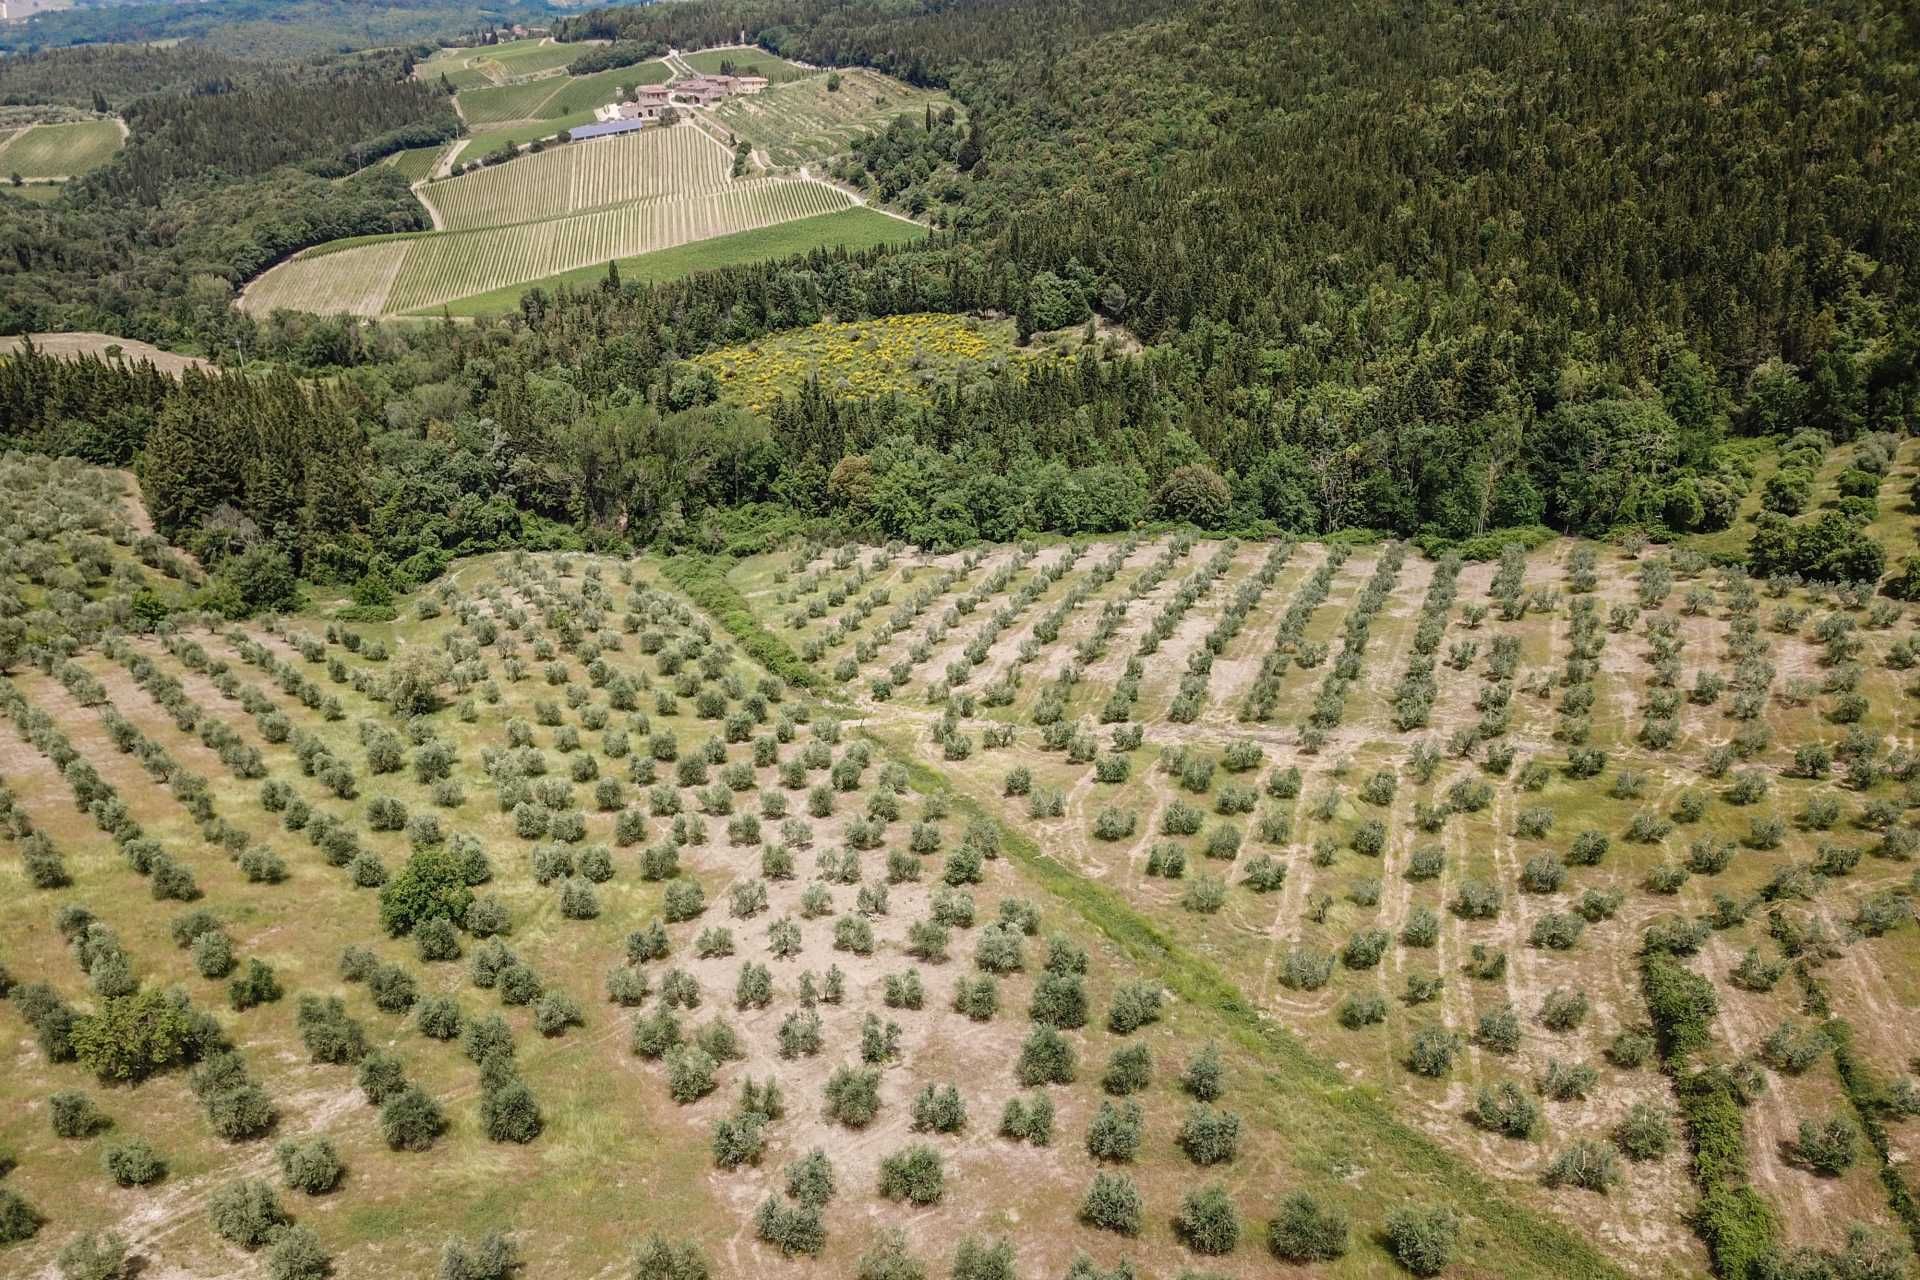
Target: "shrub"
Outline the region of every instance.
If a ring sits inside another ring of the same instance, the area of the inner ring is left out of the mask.
[[[1425,1026],[1416,1033],[1408,1053],[1407,1064],[1415,1073],[1432,1078],[1440,1078],[1450,1073],[1454,1059],[1461,1047],[1458,1036],[1438,1026]]]
[[[273,1242],[267,1254],[267,1280],[323,1280],[332,1273],[332,1261],[317,1238],[309,1229],[295,1224],[282,1232]]]
[[[483,1090],[480,1113],[481,1126],[491,1141],[524,1144],[538,1136],[544,1127],[544,1119],[532,1092],[521,1080],[514,1078]]]
[[[31,1238],[37,1233],[44,1220],[23,1197],[10,1189],[0,1187],[0,1245],[14,1244]]]
[[[1141,1108],[1133,1102],[1117,1104],[1103,1100],[1090,1125],[1086,1139],[1086,1150],[1092,1159],[1124,1162],[1131,1161],[1137,1154],[1141,1140],[1144,1117]]]
[[[690,1103],[712,1092],[715,1086],[714,1074],[718,1064],[712,1056],[700,1048],[689,1045],[677,1045],[666,1053],[669,1091],[675,1101],[683,1104]]]
[[[1077,1072],[1076,1056],[1072,1047],[1055,1028],[1045,1025],[1036,1025],[1023,1043],[1016,1067],[1016,1077],[1022,1085],[1059,1084],[1072,1084]]]
[[[1015,1257],[1012,1244],[1003,1238],[988,1242],[967,1236],[956,1249],[953,1262],[953,1280],[1016,1280]]]
[[[1083,1201],[1079,1216],[1081,1221],[1090,1226],[1131,1237],[1140,1233],[1143,1219],[1143,1208],[1140,1194],[1132,1180],[1120,1174],[1102,1172],[1096,1174]]]
[[[690,1242],[672,1243],[656,1230],[643,1240],[636,1252],[631,1268],[632,1280],[707,1280],[709,1269],[705,1258],[698,1246]],[[458,1280],[443,1274],[440,1280]],[[490,1275],[474,1280],[495,1280]],[[505,1280],[506,1271],[502,1270],[499,1280]]]
[[[826,1116],[852,1128],[864,1128],[876,1116],[879,1105],[878,1091],[880,1076],[878,1069],[841,1066],[834,1071],[825,1085]]]
[[[916,1144],[883,1159],[879,1172],[879,1193],[888,1199],[903,1200],[922,1206],[937,1203],[944,1193],[944,1169],[940,1154],[928,1145]]]
[[[784,1255],[818,1255],[825,1246],[825,1231],[819,1210],[811,1206],[786,1203],[778,1197],[769,1197],[755,1214],[755,1230],[760,1239],[780,1249]]]
[[[302,1139],[287,1139],[277,1144],[274,1151],[276,1161],[289,1188],[314,1196],[327,1193],[337,1186],[344,1174],[344,1168],[331,1142],[323,1136],[313,1136]]]
[[[1390,1249],[1401,1265],[1416,1276],[1427,1277],[1437,1275],[1451,1260],[1460,1227],[1459,1218],[1450,1208],[1415,1204],[1398,1207],[1387,1216],[1385,1232]]]
[[[939,1133],[955,1133],[964,1128],[966,1121],[966,1108],[956,1087],[952,1085],[940,1087],[927,1085],[915,1096],[911,1109],[913,1131],[929,1131]]]
[[[120,1187],[150,1186],[165,1176],[167,1167],[164,1161],[146,1140],[135,1137],[107,1146],[102,1154],[102,1166],[107,1173]]]
[[[1474,1120],[1484,1129],[1510,1138],[1525,1139],[1533,1137],[1539,1128],[1541,1118],[1539,1105],[1521,1088],[1512,1081],[1506,1081],[1496,1088],[1483,1087],[1478,1091],[1473,1113]]]
[[[1795,1149],[1797,1157],[1814,1171],[1826,1176],[1837,1176],[1851,1167],[1857,1159],[1859,1138],[1858,1131],[1852,1122],[1843,1116],[1836,1115],[1817,1120],[1800,1121]]]
[[[383,1137],[392,1150],[426,1151],[446,1128],[445,1118],[437,1103],[417,1086],[409,1086],[389,1099],[381,1107],[380,1122]]]
[[[52,1130],[57,1137],[72,1139],[87,1138],[111,1126],[110,1120],[98,1110],[89,1097],[76,1091],[55,1092],[48,1100],[48,1112]]]
[[[1544,1174],[1544,1182],[1550,1187],[1569,1185],[1604,1194],[1620,1179],[1617,1159],[1611,1147],[1590,1139],[1579,1139],[1558,1153],[1549,1164]]]
[[[260,1249],[290,1224],[270,1185],[259,1179],[241,1179],[227,1184],[214,1192],[209,1201],[209,1214],[215,1232],[224,1239],[248,1251]]]
[[[1202,1103],[1197,1103],[1189,1106],[1177,1140],[1182,1149],[1196,1165],[1208,1166],[1233,1160],[1236,1154],[1240,1125],[1237,1115]]]
[[[1111,1055],[1101,1081],[1103,1089],[1109,1094],[1121,1096],[1141,1091],[1149,1086],[1151,1079],[1151,1052],[1145,1044],[1132,1044],[1115,1049]]]
[[[1634,1161],[1658,1159],[1666,1155],[1671,1146],[1673,1134],[1670,1117],[1664,1109],[1653,1103],[1642,1101],[1634,1104],[1627,1115],[1615,1129],[1614,1138],[1621,1151]]]
[[[1483,1047],[1498,1053],[1511,1053],[1518,1049],[1520,1034],[1520,1023],[1517,1014],[1508,1006],[1484,1014],[1479,1021],[1475,1040]]]
[[[1025,1141],[1037,1147],[1051,1146],[1055,1112],[1052,1101],[1042,1093],[1029,1099],[1011,1097],[1003,1110],[999,1130],[1002,1136],[1018,1141]]]
[[[61,1280],[124,1280],[128,1275],[128,1244],[116,1231],[87,1232],[73,1238],[59,1251],[56,1261]]]
[[[1350,1229],[1347,1217],[1337,1206],[1324,1205],[1303,1190],[1287,1195],[1268,1229],[1268,1247],[1277,1259],[1291,1263],[1326,1262],[1341,1258],[1347,1252]]]

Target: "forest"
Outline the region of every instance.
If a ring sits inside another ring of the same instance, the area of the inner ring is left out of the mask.
[[[161,94],[126,106],[135,141],[120,159],[51,207],[6,206],[0,329],[102,328],[272,368],[333,374],[368,441],[369,485],[410,466],[581,538],[696,540],[712,548],[765,521],[809,522],[936,545],[1165,519],[1249,532],[1375,530],[1442,546],[1538,527],[1598,535],[1630,526],[1661,536],[1726,529],[1759,480],[1748,438],[1825,450],[1911,424],[1920,390],[1920,313],[1912,297],[1920,171],[1911,154],[1920,32],[1894,5],[1751,0],[1583,11],[1476,4],[1330,10],[1308,5],[1050,7],[1005,0],[961,7],[736,3],[601,9],[559,22],[560,39],[611,39],[586,60],[749,35],[806,62],[862,62],[953,91],[968,122],[904,120],[857,143],[840,173],[945,213],[953,232],[912,247],[724,270],[673,283],[531,294],[505,323],[381,328],[322,318],[244,319],[222,294],[286,251],[333,236],[419,225],[403,187],[374,171],[335,185],[309,179],[458,126],[394,55],[265,68],[212,95]],[[810,386],[755,415],[722,408],[690,357],[794,326],[928,311],[1013,315],[1020,336],[1109,323],[1140,339],[1141,354],[904,399],[857,400]],[[97,75],[74,53],[32,63],[38,96],[67,101]],[[1801,558],[1831,574],[1875,568],[1858,509],[1837,532],[1849,553]],[[687,413],[751,419],[710,438],[665,427]],[[9,418],[0,434],[35,446],[73,425]],[[1804,499],[1768,491],[1768,512],[1810,526]],[[314,105],[291,133],[271,105],[291,96]],[[112,205],[128,197],[159,207],[143,230]],[[740,436],[759,441],[746,461],[715,462]]]

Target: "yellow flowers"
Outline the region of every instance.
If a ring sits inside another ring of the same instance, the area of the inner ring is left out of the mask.
[[[694,362],[713,372],[725,387],[725,397],[757,412],[780,396],[793,393],[812,376],[835,396],[868,398],[892,394],[924,398],[934,385],[989,373],[1002,366],[1018,368],[1046,356],[1016,349],[1012,321],[990,321],[938,313],[918,313],[857,322],[824,322],[696,357]]]

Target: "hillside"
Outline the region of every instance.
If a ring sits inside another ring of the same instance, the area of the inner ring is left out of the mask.
[[[0,350],[0,1137],[0,1275],[466,1280],[1253,1280],[1257,1277],[1913,1280],[1920,1236],[1920,311],[1911,282],[1920,247],[1920,25],[1887,0],[1647,0],[1627,6],[1295,0],[691,0],[565,12],[522,40],[485,15],[437,43],[261,54],[245,38],[49,50],[10,62],[6,128],[124,120],[125,145],[0,199],[0,334],[50,334]],[[379,0],[364,36],[438,19],[435,0]],[[769,81],[688,86],[668,108],[633,86],[758,68]],[[196,30],[274,22],[253,0],[209,0]],[[576,128],[630,90],[639,124],[575,140]],[[136,6],[76,13],[76,29],[152,30]],[[286,20],[345,30],[324,0],[298,0]]]

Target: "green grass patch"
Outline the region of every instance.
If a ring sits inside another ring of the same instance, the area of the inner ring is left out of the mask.
[[[36,125],[15,134],[0,146],[0,175],[18,175],[27,180],[66,179],[86,173],[107,163],[121,147],[123,139],[118,124],[110,119],[72,123]]]
[[[707,74],[720,74],[728,66],[736,74],[758,74],[766,77],[772,85],[819,73],[783,59],[763,49],[749,47],[711,49],[683,55],[681,60],[699,72]]]
[[[823,249],[865,250],[882,245],[901,244],[925,237],[926,230],[866,208],[853,208],[714,238],[617,261],[622,281],[653,283],[743,264],[779,259]],[[444,307],[451,315],[474,317],[515,311],[522,296],[532,288],[587,287],[605,278],[606,266],[596,265],[466,298]]]
[[[554,137],[560,132],[594,122],[593,111],[589,108],[560,117],[476,134],[470,139],[459,158],[463,160],[476,160],[490,154],[509,142],[519,145]]]

